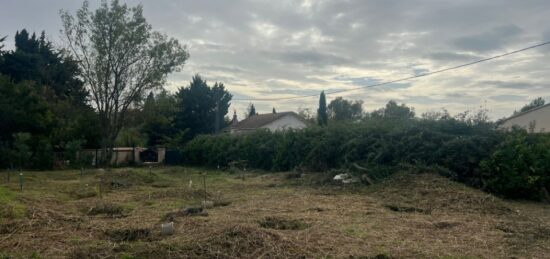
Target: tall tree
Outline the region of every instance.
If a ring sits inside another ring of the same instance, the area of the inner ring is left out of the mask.
[[[1,37],[0,40],[0,55],[4,54],[3,53],[3,50],[2,49],[4,48],[4,44],[3,43],[7,37],[8,36],[3,36],[5,37]]]
[[[181,68],[189,56],[185,46],[180,45],[178,41],[160,33],[153,31],[151,26],[144,17],[142,5],[129,7],[125,4],[120,4],[118,0],[109,1],[104,0],[96,11],[89,10],[89,3],[85,0],[75,17],[65,11],[61,11],[61,17],[63,24],[63,32],[67,40],[71,52],[79,62],[85,83],[91,93],[91,99],[99,114],[101,130],[104,161],[110,159],[114,142],[123,125],[124,118],[129,108],[146,93],[151,90],[162,87],[168,74]]]
[[[251,103],[251,105],[250,103],[247,109],[247,116],[246,116],[247,118],[253,116],[257,114],[256,111],[254,104]]]
[[[177,107],[175,118],[175,125],[178,130],[187,132],[187,136],[181,140],[186,141],[198,134],[203,134],[214,133],[216,130],[216,121],[219,121],[221,127],[223,127],[222,123],[224,122],[223,117],[227,114],[232,96],[225,88],[222,83],[215,83],[213,87],[208,86],[207,82],[200,77],[200,75],[195,75],[192,79],[189,86],[180,88],[176,95]]]
[[[80,78],[80,71],[75,60],[68,55],[62,50],[54,48],[52,43],[46,40],[46,35],[43,31],[38,39],[34,33],[30,36],[26,29],[16,32],[15,40],[15,49],[4,53],[0,61],[0,71],[5,77],[1,84],[4,103],[13,103],[13,107],[17,107],[16,112],[20,114],[16,116],[9,115],[13,110],[4,108],[0,115],[0,119],[6,127],[1,133],[9,138],[1,137],[8,146],[13,144],[14,138],[8,137],[21,131],[30,133],[32,137],[30,147],[33,153],[32,162],[32,167],[45,169],[51,167],[53,149],[63,149],[67,143],[78,140],[88,147],[97,147],[99,129],[96,115],[93,109],[88,103],[88,94]],[[25,125],[49,125],[30,128]],[[48,114],[46,118],[33,115]]]
[[[171,137],[175,134],[174,127],[174,117],[177,107],[175,97],[166,91],[164,90],[155,95],[152,93],[148,96],[143,106],[143,112],[142,116],[144,120],[143,126],[141,128],[141,132],[147,136],[147,146],[156,146],[164,144],[167,138]]]
[[[328,106],[329,114],[330,114],[330,118],[337,121],[352,120],[360,119],[363,113],[362,104],[364,103],[360,100],[356,101],[352,101],[341,98],[343,97],[338,97],[330,102]]]
[[[409,119],[414,118],[415,114],[414,109],[409,107],[404,104],[399,105],[396,101],[392,100],[390,100],[386,105],[384,108],[374,111],[371,114],[372,117],[376,117],[388,119]]]
[[[86,105],[88,94],[80,77],[80,71],[78,67],[77,62],[63,51],[54,49],[50,41],[47,42],[45,32],[42,32],[40,38],[36,38],[35,34],[29,37],[28,31],[24,29],[15,33],[15,51],[11,51],[5,54],[3,60],[0,64],[0,73],[11,77],[12,80],[19,82],[23,80],[34,81],[40,86],[45,86],[53,90],[56,99],[69,100],[75,104]]]
[[[328,121],[328,116],[327,112],[326,99],[324,91],[322,91],[320,95],[319,102],[319,107],[317,111],[317,117],[318,125],[322,126],[326,126]]]

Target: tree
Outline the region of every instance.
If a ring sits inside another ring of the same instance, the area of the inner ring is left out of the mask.
[[[48,135],[53,125],[53,116],[47,104],[36,86],[34,82],[26,81],[15,83],[5,76],[0,76],[0,141],[8,143],[12,143],[13,139],[13,134],[20,132],[26,132],[35,135]]]
[[[405,104],[400,104],[402,105],[397,104],[394,100],[390,100],[386,105],[384,108],[374,111],[371,114],[372,117],[376,117],[388,119],[394,119],[398,120],[403,119],[409,119],[414,118],[415,114],[414,109],[406,106]]]
[[[320,95],[319,103],[319,107],[317,111],[317,115],[318,125],[322,126],[326,126],[328,121],[327,108],[326,103],[326,99],[324,91],[322,91]]]
[[[73,103],[83,106],[87,104],[87,100],[88,94],[80,77],[80,71],[78,67],[77,62],[63,51],[54,49],[50,41],[47,42],[45,32],[42,32],[40,38],[36,38],[34,32],[30,38],[26,28],[15,34],[15,51],[11,51],[6,53],[0,65],[0,73],[8,76],[17,83],[23,80],[35,81],[39,86],[45,86],[53,91],[56,99],[64,100],[68,100]]]
[[[66,39],[70,50],[77,60],[80,67],[83,72],[83,78],[87,87],[91,93],[91,99],[98,112],[101,128],[103,161],[107,161],[111,158],[113,144],[123,125],[124,118],[129,108],[147,92],[162,86],[168,74],[181,68],[189,56],[185,46],[180,45],[178,41],[160,33],[152,31],[152,26],[144,19],[142,4],[135,7],[129,7],[125,4],[120,4],[118,0],[109,1],[105,0],[101,4],[99,8],[93,12],[89,10],[89,2],[85,1],[74,17],[66,11],[61,11],[61,17],[63,25],[63,33]]]
[[[330,102],[328,106],[329,113],[331,119],[338,121],[353,120],[361,118],[363,111],[362,106],[363,102],[361,100],[355,101],[351,101],[341,98],[343,97],[338,97]]]
[[[190,83],[189,87],[181,87],[176,94],[176,101],[175,128],[181,132],[187,130],[186,137],[181,141],[187,141],[199,134],[215,133],[216,129],[216,120],[222,126],[224,116],[227,114],[232,96],[226,89],[222,83],[215,83],[213,87],[209,87],[206,81],[201,78],[200,75],[195,75]]]
[[[149,94],[143,106],[143,115],[144,122],[141,128],[141,132],[147,136],[147,146],[156,146],[164,144],[167,138],[169,138],[175,134],[174,127],[174,117],[177,105],[175,97],[166,91],[164,90],[156,95],[152,93]]]
[[[524,112],[544,105],[545,104],[545,100],[541,97],[539,97],[533,100],[528,104],[524,106],[520,109],[520,112]]]
[[[3,53],[3,50],[2,49],[4,48],[4,44],[3,43],[7,37],[8,36],[3,36],[5,37],[0,38],[0,55],[4,54]]]
[[[249,105],[247,109],[247,116],[246,116],[247,118],[253,116],[257,114],[256,111],[255,107],[252,103],[250,104]]]

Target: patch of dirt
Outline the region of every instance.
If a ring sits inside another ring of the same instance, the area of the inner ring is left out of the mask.
[[[292,219],[288,219],[277,217],[266,217],[266,218],[260,221],[259,224],[262,228],[266,228],[282,230],[302,230],[307,228],[311,226],[310,225],[300,220]]]

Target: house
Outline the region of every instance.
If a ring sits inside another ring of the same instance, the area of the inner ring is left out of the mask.
[[[236,113],[234,114],[233,119],[228,127],[223,131],[233,133],[241,133],[253,131],[259,129],[267,129],[273,132],[276,131],[280,131],[288,129],[302,129],[307,127],[307,122],[300,116],[294,112],[280,112],[276,113],[261,114],[257,114],[249,117],[239,122],[237,119]]]
[[[110,165],[117,166],[133,164],[154,163],[163,163],[165,158],[166,148],[158,148],[130,147],[114,147]],[[101,156],[102,150],[100,149],[86,149],[82,151],[84,155],[88,156],[91,162],[91,165],[96,165],[97,161]]]
[[[550,132],[550,103],[542,106],[534,108],[530,110],[516,114],[500,122],[499,128],[504,129],[510,129],[515,126],[518,126],[527,130],[531,132]]]

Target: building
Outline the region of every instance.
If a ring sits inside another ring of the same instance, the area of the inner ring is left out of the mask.
[[[294,112],[281,112],[277,113],[259,114],[249,117],[239,122],[235,113],[231,122],[230,126],[223,130],[226,132],[235,133],[241,133],[253,131],[259,129],[267,129],[273,132],[278,131],[289,129],[302,129],[307,127],[307,122],[300,116]]]
[[[550,103],[524,112],[522,112],[514,115],[500,122],[499,128],[504,129],[510,129],[515,126],[523,128],[531,132],[550,132]]]
[[[113,148],[113,152],[110,165],[115,166],[121,166],[133,164],[154,163],[163,163],[165,159],[166,148],[158,148],[130,147],[117,147]],[[85,149],[83,154],[89,157],[91,165],[95,166],[97,161],[101,157],[102,149]]]

